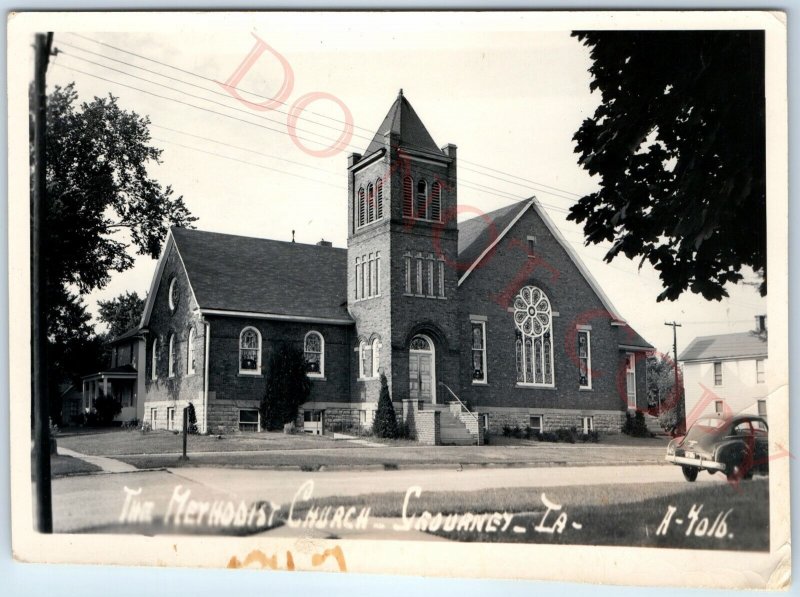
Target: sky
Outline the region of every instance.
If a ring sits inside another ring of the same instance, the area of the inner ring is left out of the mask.
[[[601,261],[609,245],[583,247],[581,226],[566,221],[567,209],[581,196],[596,189],[598,182],[579,167],[572,137],[582,121],[592,114],[600,99],[589,91],[589,52],[565,29],[542,30],[527,16],[375,13],[364,19],[344,13],[323,16],[311,13],[297,17],[269,14],[212,19],[200,27],[176,19],[133,32],[85,29],[55,32],[54,45],[60,52],[50,63],[48,87],[75,82],[81,101],[113,93],[122,108],[150,117],[152,144],[163,149],[162,163],[148,168],[151,175],[183,197],[199,229],[285,240],[313,243],[323,238],[340,247],[346,246],[347,219],[346,154],[363,151],[401,88],[439,146],[452,143],[458,146],[458,201],[467,218],[535,195],[624,318],[660,352],[672,352],[672,329],[663,323],[674,320],[683,324],[678,333],[678,352],[695,336],[752,330],[756,314],[767,313],[766,299],[760,297],[754,285],[728,286],[730,298],[714,303],[687,292],[677,302],[656,302],[662,287],[655,270],[618,256],[610,265]],[[110,285],[87,296],[89,309],[96,314],[96,300],[108,300],[125,291],[147,292],[157,261],[138,255],[133,269],[113,275]],[[237,86],[252,103],[283,98],[270,109],[257,110],[232,98],[219,83],[229,81],[259,40],[271,47],[255,60]],[[353,134],[350,145],[325,158],[312,153],[331,145],[342,133],[345,110],[352,116]],[[289,134],[289,114],[305,95],[318,93],[297,121],[295,138]]]

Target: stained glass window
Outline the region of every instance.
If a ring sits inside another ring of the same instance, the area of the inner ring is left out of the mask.
[[[471,321],[472,345],[472,375],[473,383],[486,383],[486,359],[485,336],[485,322],[481,321]]]
[[[579,366],[579,386],[583,388],[591,388],[590,351],[590,335],[589,331],[582,330],[577,333],[577,354]]]
[[[313,331],[306,334],[304,345],[304,354],[307,365],[307,371],[310,376],[324,376],[324,341],[322,337],[318,332]]]
[[[240,335],[239,353],[240,359],[240,372],[247,373],[257,373],[260,371],[261,349],[261,338],[259,333],[255,328],[250,327],[243,329]]]
[[[553,367],[552,310],[549,299],[540,288],[533,286],[524,286],[514,300],[514,322],[517,329],[515,343],[516,348],[517,382],[523,384],[553,386],[554,382]]]

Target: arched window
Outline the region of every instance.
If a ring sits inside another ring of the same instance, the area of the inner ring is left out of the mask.
[[[365,225],[366,221],[366,206],[365,195],[363,187],[358,190],[358,226],[360,227]]]
[[[175,351],[175,337],[174,333],[170,333],[168,343],[168,377],[173,377],[174,375],[175,354],[174,349]]]
[[[194,359],[195,351],[194,347],[195,341],[195,331],[194,327],[191,327],[188,334],[187,347],[187,373],[191,374],[195,373],[195,363]]]
[[[324,347],[324,339],[320,333],[315,331],[311,331],[306,334],[304,341],[304,354],[307,365],[307,373],[309,377],[324,377],[325,372]]]
[[[245,327],[240,334],[239,345],[239,361],[240,365],[239,370],[239,374],[259,374],[261,369],[261,336],[258,330],[252,327]]]
[[[375,219],[375,199],[374,188],[372,184],[370,183],[367,188],[367,214],[366,223],[372,223]]]
[[[373,344],[361,341],[359,347],[359,378],[364,379],[368,379],[374,377],[373,366]]]
[[[437,222],[441,220],[441,184],[437,181],[435,181],[432,186],[430,206],[430,219]]]
[[[427,208],[427,184],[424,179],[420,179],[417,184],[416,199],[414,209],[415,210],[414,217],[424,219],[428,219]]]
[[[524,286],[514,300],[514,321],[517,328],[515,346],[517,380],[518,384],[554,387],[553,363],[552,310],[549,299],[542,290],[534,286]]]
[[[376,220],[382,219],[383,215],[383,183],[381,179],[378,179],[376,183],[376,209],[375,214]]]
[[[151,379],[156,380],[158,376],[157,370],[158,358],[158,338],[154,338],[152,345],[151,362]]]
[[[372,367],[373,377],[379,376],[380,360],[380,344],[378,338],[374,338],[372,342]]]
[[[410,176],[406,176],[403,181],[403,218],[412,218],[414,214],[413,213],[413,182]]]

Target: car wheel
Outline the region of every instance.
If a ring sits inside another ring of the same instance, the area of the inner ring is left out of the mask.
[[[691,482],[695,481],[698,475],[698,469],[693,467],[687,466],[682,466],[683,475],[687,481]]]
[[[725,471],[728,481],[737,481],[743,479],[751,479],[754,471],[753,471],[752,467],[745,468],[748,461],[747,451],[744,451],[735,462],[729,462]]]

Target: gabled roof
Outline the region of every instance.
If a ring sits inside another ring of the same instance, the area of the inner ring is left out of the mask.
[[[413,150],[429,151],[440,155],[444,155],[440,148],[438,147],[408,100],[404,97],[401,89],[397,97],[364,153],[367,156],[385,147],[384,135],[390,131],[399,135],[399,145]]]
[[[562,248],[600,300],[614,321],[621,323],[625,322],[588,269],[534,196],[520,205],[520,203],[515,203],[485,215],[470,219],[459,224],[459,258],[465,263],[472,263],[459,280],[460,286],[478,265],[508,233],[527,211],[532,208],[553,237]],[[462,244],[462,229],[466,233]],[[473,262],[472,257],[477,254]]]
[[[619,346],[634,349],[651,350],[655,348],[626,323],[592,275],[541,206],[536,198],[533,197],[521,204],[515,203],[480,216],[463,221],[458,224],[459,235],[458,240],[459,263],[470,264],[467,270],[458,281],[460,286],[484,258],[491,253],[498,244],[529,209],[533,209],[554,238],[564,250],[573,263],[603,304],[615,324],[619,326]]]
[[[752,331],[746,332],[696,337],[678,357],[678,361],[710,361],[726,359],[749,358],[766,358],[768,354],[767,334],[762,334]]]
[[[458,223],[458,262],[464,264],[474,264],[486,249],[491,246],[494,241],[499,239],[522,214],[531,206],[531,202],[526,202],[521,206],[518,202],[471,219],[463,221]]]
[[[201,311],[229,311],[322,319],[351,320],[346,306],[347,294],[347,265],[345,249],[241,236],[181,228],[172,228],[171,234],[186,271],[195,299]]]

